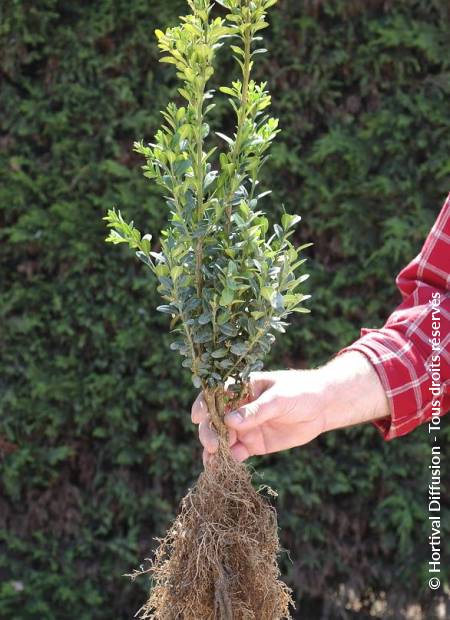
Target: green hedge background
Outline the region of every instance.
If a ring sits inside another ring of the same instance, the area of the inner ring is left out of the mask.
[[[153,30],[174,24],[188,10],[183,0],[38,0],[4,0],[0,10],[0,176],[0,300],[0,617],[18,620],[105,620],[130,618],[145,599],[149,582],[122,577],[150,556],[154,537],[163,534],[183,494],[201,469],[200,446],[189,414],[196,393],[169,344],[167,319],[154,309],[160,303],[152,277],[130,253],[105,245],[104,213],[114,205],[156,236],[166,220],[164,200],[141,173],[142,160],[131,151],[134,139],[151,140],[162,119],[159,112],[176,93],[175,71],[160,63]],[[263,207],[274,222],[280,215],[282,202],[288,212],[302,214],[296,242],[314,241],[308,250],[312,315],[296,315],[266,362],[267,369],[312,366],[323,362],[359,335],[360,326],[379,327],[400,300],[393,277],[418,251],[450,187],[450,60],[448,50],[450,15],[447,0],[281,0],[271,11],[271,28],[263,32],[270,53],[259,57],[255,78],[267,81],[281,126],[263,182],[274,190]],[[419,604],[428,620],[439,597],[427,589],[428,536],[427,491],[430,450],[425,427],[387,444],[370,425],[328,434],[302,448],[251,461],[276,490],[283,546],[290,551],[282,559],[283,574],[295,591],[299,618],[306,620],[370,617],[401,619],[407,606]],[[450,501],[448,467],[443,464],[443,577],[449,581]],[[225,98],[214,110],[213,128],[232,132],[233,120]],[[238,73],[224,53],[214,85],[218,86]],[[443,419],[442,450],[449,449],[450,429]]]

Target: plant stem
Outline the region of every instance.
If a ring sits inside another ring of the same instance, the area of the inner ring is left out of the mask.
[[[187,237],[191,234],[190,233],[184,217],[183,218],[181,206],[178,194],[174,191],[172,193],[176,212],[180,219],[183,225],[184,231]],[[176,178],[174,172],[172,163],[170,165],[170,174],[173,186],[175,187],[176,182]]]
[[[224,386],[219,386],[213,389],[204,389],[204,397],[212,423],[219,437],[219,441],[222,447],[228,447],[228,430],[224,423]]]
[[[196,351],[195,345],[193,341],[191,333],[188,326],[186,317],[185,317],[183,312],[180,306],[179,311],[181,320],[186,337],[190,347],[193,365],[192,369],[195,373],[196,367],[196,360],[200,357],[200,352]],[[174,290],[177,297],[177,301],[180,299],[178,289],[174,283]]]
[[[242,81],[241,102],[238,117],[236,139],[233,146],[232,153],[232,160],[236,167],[238,158],[243,129],[247,114],[248,89],[249,85],[251,56],[250,52],[252,36],[250,23],[248,23],[243,35],[244,43],[244,61],[242,73]],[[237,182],[233,183],[230,191],[225,201],[226,218],[225,231],[227,237],[229,236],[231,220],[232,208],[231,201],[237,188],[239,187],[240,179],[237,169],[235,171]]]
[[[197,141],[196,145],[197,151],[197,160],[196,164],[197,180],[197,222],[199,226],[203,218],[204,202],[203,188],[204,182],[203,155],[203,122],[204,118],[203,113],[203,101],[206,82],[207,81],[203,80],[198,94],[197,109]],[[197,239],[195,254],[196,254],[196,285],[198,298],[201,298],[203,286],[202,272],[203,244],[203,237],[200,235]],[[206,19],[205,26],[205,43],[207,43],[208,23]]]

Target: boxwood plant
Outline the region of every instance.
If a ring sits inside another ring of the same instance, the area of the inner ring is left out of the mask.
[[[180,83],[178,100],[170,102],[162,113],[163,122],[151,143],[135,142],[133,149],[145,158],[144,176],[162,188],[169,221],[155,245],[151,233],[144,234],[117,209],[110,209],[105,219],[110,230],[107,241],[114,244],[127,243],[156,278],[163,303],[156,309],[168,316],[173,340],[170,346],[182,356],[182,366],[190,369],[194,386],[202,390],[211,418],[221,440],[219,454],[208,475],[226,475],[237,489],[247,474],[242,464],[231,465],[223,416],[225,406],[233,406],[248,396],[248,380],[251,372],[260,370],[277,334],[285,331],[288,316],[294,312],[309,312],[302,304],[309,296],[301,293],[301,284],[309,276],[301,270],[305,259],[298,255],[310,243],[295,248],[290,239],[301,216],[284,213],[269,232],[269,221],[259,207],[271,192],[260,185],[262,167],[267,160],[269,147],[279,131],[278,120],[268,113],[271,99],[266,82],[257,83],[251,76],[254,63],[259,55],[265,53],[260,32],[267,27],[266,12],[277,0],[217,0],[215,5],[209,0],[187,0],[191,13],[180,17],[179,25],[155,32],[162,55],[160,61],[174,66]],[[174,557],[179,555],[174,537],[177,521],[172,528],[171,540],[162,544],[152,569],[156,584],[151,602],[144,608],[144,617],[212,618],[218,609],[223,618],[284,618],[286,604],[276,597],[278,609],[261,606],[261,594],[251,603],[239,592],[244,588],[234,578],[249,579],[225,552],[202,574],[208,585],[189,611],[185,593],[172,598],[167,587],[167,571],[180,582],[189,571],[181,565],[174,569]],[[239,70],[239,77],[216,90],[209,87],[217,57],[226,42]],[[236,118],[233,136],[211,129],[208,119],[218,97],[226,96]],[[181,615],[163,615],[174,606],[181,595],[185,598]],[[180,515],[184,529],[188,526],[186,497]],[[230,506],[223,504],[221,514],[230,514]],[[202,506],[206,525],[210,508]],[[273,529],[271,508],[267,505],[269,524]],[[231,519],[240,520],[235,509]],[[257,493],[255,505],[262,500]]]

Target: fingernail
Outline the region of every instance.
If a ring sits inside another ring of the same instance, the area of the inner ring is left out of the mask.
[[[239,424],[243,422],[243,418],[241,414],[237,411],[232,411],[231,413],[226,416],[229,420],[236,424]]]
[[[206,449],[209,454],[213,454],[217,452],[218,448],[218,441],[214,442],[211,442],[205,446]]]

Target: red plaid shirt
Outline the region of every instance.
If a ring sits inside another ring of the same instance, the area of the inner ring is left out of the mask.
[[[376,370],[387,395],[391,415],[373,422],[387,440],[406,434],[417,426],[427,421],[440,410],[441,416],[450,410],[450,193],[420,252],[397,276],[396,283],[402,295],[403,301],[390,316],[381,329],[362,328],[360,339],[337,353],[354,350],[364,353]]]

